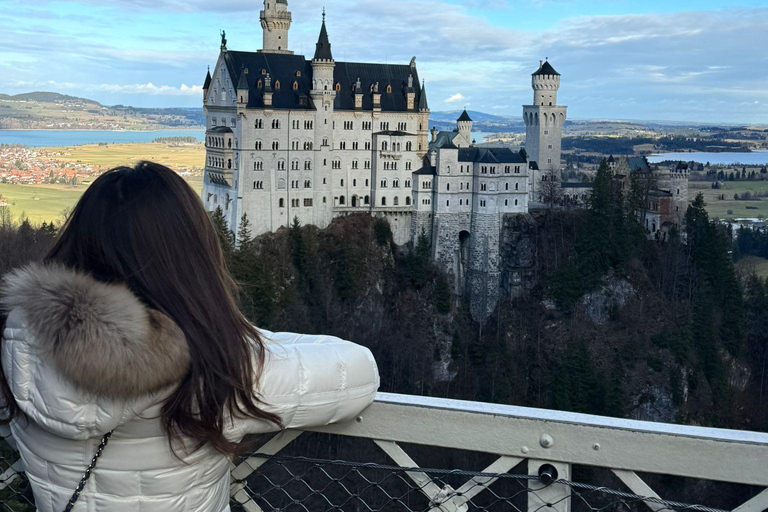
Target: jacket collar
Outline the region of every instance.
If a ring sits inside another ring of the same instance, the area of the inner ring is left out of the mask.
[[[177,324],[163,313],[146,307],[125,284],[102,282],[85,273],[57,264],[32,264],[8,273],[2,281],[0,306],[8,311],[18,308],[22,311],[30,343],[39,351],[41,358],[51,363],[62,376],[84,392],[115,399],[129,399],[152,393],[180,382],[186,373],[190,362],[189,349],[184,334]]]

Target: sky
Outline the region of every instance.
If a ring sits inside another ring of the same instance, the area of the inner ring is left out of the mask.
[[[433,111],[467,109],[500,115],[522,115],[521,105],[531,103],[530,74],[537,69],[539,60],[547,58],[562,76],[558,102],[568,106],[569,117],[702,122],[768,124],[768,0],[386,0],[288,0],[293,22],[289,37],[290,49],[311,58],[320,28],[322,7],[326,8],[328,32],[335,60],[407,64],[414,55]],[[257,0],[124,0],[34,1],[0,0],[0,93],[12,94],[42,90],[91,98],[106,104],[160,107],[202,107],[201,87],[208,65],[214,66],[219,52],[220,30],[226,30],[230,50],[257,51],[262,41],[259,12],[264,3]]]

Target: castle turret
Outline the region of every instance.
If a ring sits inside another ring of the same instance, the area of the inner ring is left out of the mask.
[[[557,105],[557,92],[559,88],[561,75],[556,71],[548,61],[540,61],[539,67],[532,75],[532,88],[534,92],[533,104],[524,106],[524,120],[526,127],[526,137],[525,148],[531,163],[536,162],[531,168],[529,188],[530,194],[529,200],[540,201],[541,177],[553,173],[558,180],[561,169],[561,149],[562,129],[566,119],[567,107]]]
[[[473,122],[465,109],[460,116],[457,121],[457,125],[459,134],[465,139],[467,145],[471,144],[471,133]]]
[[[263,31],[263,48],[261,51],[267,53],[277,53],[292,54],[293,52],[288,50],[288,34],[292,19],[291,13],[288,10],[287,0],[264,0],[264,9],[260,13],[260,20]]]
[[[425,89],[425,85],[426,84],[422,83],[420,94],[419,105],[418,107],[420,112],[428,112],[429,110],[426,92]]]
[[[212,81],[212,78],[210,72],[210,68],[208,68],[208,69],[204,83],[203,88],[203,98],[204,104],[207,99],[208,92],[210,88],[210,85]]]

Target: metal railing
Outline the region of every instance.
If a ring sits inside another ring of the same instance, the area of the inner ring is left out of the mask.
[[[379,393],[374,404],[351,422],[302,431],[288,430],[273,436],[249,457],[236,460],[232,466],[232,511],[422,511],[429,512],[508,511],[574,512],[583,511],[670,511],[677,510],[759,512],[768,509],[768,434],[636,421],[538,409],[395,394]],[[1,447],[0,510],[34,510],[32,497],[11,443]]]

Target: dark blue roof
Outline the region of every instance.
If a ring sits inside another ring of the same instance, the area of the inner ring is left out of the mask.
[[[465,109],[460,116],[457,121],[461,122],[464,121],[469,121],[471,122],[472,120]]]
[[[223,56],[233,83],[238,83],[241,71],[246,68],[250,71],[246,76],[250,90],[248,108],[264,108],[262,92],[257,86],[259,80],[264,81],[265,73],[269,73],[272,80],[273,96],[272,107],[276,109],[314,109],[309,94],[312,87],[312,64],[301,55],[254,52],[225,51]],[[413,74],[413,80],[418,82],[419,78],[416,68],[409,65],[358,63],[336,61],[334,69],[334,83],[340,85],[333,107],[338,110],[355,110],[354,86],[359,77],[363,93],[362,110],[373,110],[372,86],[378,82],[382,111],[407,111],[407,103],[406,90],[409,76]],[[421,102],[421,90],[414,88],[416,106]],[[297,91],[293,89],[293,83],[297,81]],[[389,85],[392,93],[386,92]]]
[[[532,73],[533,76],[542,75],[555,75],[559,76],[560,75],[551,65],[548,61],[545,61],[536,72]]]
[[[495,163],[525,163],[526,159],[518,152],[513,151],[508,148],[495,148],[472,147],[468,148],[459,148],[458,160],[462,162]]]
[[[629,167],[630,172],[638,172],[647,173],[651,171],[650,166],[646,157],[642,156],[632,156],[627,159]]]
[[[325,22],[325,18],[323,20],[318,40],[316,44],[316,51],[313,59],[320,60],[332,60],[331,45],[328,38]]]

